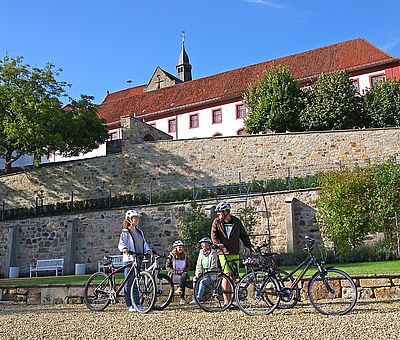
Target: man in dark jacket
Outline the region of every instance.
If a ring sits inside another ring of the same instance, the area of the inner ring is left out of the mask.
[[[215,211],[218,216],[213,222],[211,228],[211,236],[212,242],[220,247],[225,254],[228,260],[239,258],[239,253],[240,247],[239,240],[241,240],[246,247],[253,251],[255,250],[251,243],[248,235],[241,221],[230,213],[231,205],[227,202],[221,202],[216,206]],[[219,257],[220,264],[224,271],[234,282],[234,278],[230,269],[226,262],[224,254],[220,252]],[[225,304],[229,303],[232,294],[224,294],[224,300]],[[228,282],[223,282],[223,286],[224,290],[229,291],[229,286]],[[239,267],[237,263],[237,270]]]

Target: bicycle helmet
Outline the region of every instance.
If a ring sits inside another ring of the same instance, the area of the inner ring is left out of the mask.
[[[130,220],[132,216],[133,217],[140,217],[141,215],[141,213],[135,210],[132,209],[127,211],[125,216],[126,220]]]
[[[227,210],[230,210],[231,208],[231,207],[230,203],[226,202],[222,202],[218,203],[218,204],[215,209],[215,212],[219,212]]]
[[[180,240],[178,240],[174,242],[173,245],[174,248],[178,246],[184,246],[184,242]]]
[[[212,243],[212,240],[208,237],[204,237],[198,242],[200,243],[204,242],[208,243]]]

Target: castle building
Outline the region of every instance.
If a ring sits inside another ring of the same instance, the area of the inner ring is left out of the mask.
[[[360,38],[272,60],[193,80],[191,74],[192,67],[187,53],[183,36],[181,51],[176,68],[176,77],[158,66],[147,84],[108,94],[99,108],[98,116],[105,118],[110,132],[111,139],[122,138],[120,116],[132,116],[170,135],[175,139],[180,139],[219,136],[231,136],[244,134],[244,119],[247,112],[241,97],[252,84],[267,71],[284,64],[291,70],[293,77],[299,81],[302,87],[310,86],[320,74],[343,70],[348,71],[353,81],[355,92],[359,94],[371,87],[380,79],[400,78],[400,59],[386,53],[364,39]]]
[[[320,74],[346,70],[350,74],[356,94],[362,94],[365,89],[372,88],[378,80],[393,78],[400,79],[400,59],[381,50],[363,38],[359,38],[264,62],[197,79],[192,79],[192,66],[185,48],[185,40],[183,34],[181,50],[176,67],[176,76],[157,66],[147,83],[108,94],[99,107],[98,116],[105,118],[110,137],[110,143],[121,141],[124,129],[121,117],[131,116],[135,121],[134,127],[141,127],[145,133],[137,133],[144,136],[142,141],[163,138],[184,139],[205,137],[232,136],[244,134],[244,119],[246,115],[246,109],[242,99],[251,84],[254,84],[263,73],[280,65],[285,65],[291,70],[293,77],[299,81],[302,87],[311,86]],[[105,155],[109,152],[105,144],[92,152],[72,158],[67,158],[57,155],[42,158],[42,163],[82,158],[87,158]],[[32,157],[25,155],[12,165],[19,166],[32,164]],[[0,169],[4,167],[4,161],[0,158]],[[153,132],[147,130],[149,126],[155,128]],[[147,127],[137,122],[147,123]]]

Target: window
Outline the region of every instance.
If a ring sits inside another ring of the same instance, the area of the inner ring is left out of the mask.
[[[244,119],[242,118],[246,117],[246,112],[244,104],[238,104],[240,105],[236,105],[236,118],[239,119]]]
[[[243,128],[238,130],[237,131],[237,135],[246,135],[245,129]]]
[[[198,114],[192,114],[194,115],[190,115],[189,122],[189,128],[195,128],[199,127],[199,121]]]
[[[353,81],[352,79],[352,84],[354,91],[356,94],[360,94],[359,84],[359,80],[358,79],[354,79]]]
[[[213,137],[217,137],[222,136],[222,133],[218,132],[214,134]]]
[[[168,121],[168,132],[176,132],[176,119],[171,119],[169,120]]]
[[[221,123],[222,121],[222,113],[221,109],[217,109],[212,111],[212,123],[214,124]]]
[[[108,140],[110,141],[117,140],[118,138],[118,132],[116,131],[109,133],[109,137]]]
[[[376,84],[376,83],[380,81],[385,80],[385,78],[384,74],[380,74],[380,75],[371,76],[370,79],[370,83],[372,89]]]

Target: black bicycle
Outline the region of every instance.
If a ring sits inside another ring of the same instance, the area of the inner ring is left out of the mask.
[[[235,282],[239,277],[239,272],[237,262],[241,260],[240,258],[228,259],[226,255],[221,248],[214,244],[213,249],[220,250],[225,257],[225,263],[224,267],[217,270],[209,271],[202,274],[196,281],[194,288],[194,298],[200,308],[207,312],[219,312],[228,309],[232,304],[234,300],[235,288]],[[235,281],[233,281],[230,276],[223,272],[227,265]]]
[[[357,289],[355,283],[348,274],[341,270],[331,267],[325,267],[325,264],[317,259],[312,252],[316,241],[310,237],[306,236],[306,243],[304,249],[309,256],[293,270],[280,279],[284,281],[291,281],[290,285],[284,287],[280,287],[274,271],[269,268],[267,271],[258,272],[256,276],[251,277],[252,274],[246,275],[238,284],[243,290],[247,290],[248,294],[244,299],[237,298],[238,305],[240,309],[249,315],[255,315],[268,314],[275,310],[280,301],[289,302],[296,298],[299,284],[306,273],[311,266],[315,266],[317,271],[310,279],[307,286],[307,294],[313,307],[319,312],[326,315],[343,315],[351,311],[355,306],[357,299]],[[303,268],[298,277],[292,282],[291,277],[301,269]],[[270,285],[271,280],[275,280],[279,288],[275,288]]]
[[[110,303],[114,304],[118,302],[119,293],[122,291],[129,278],[134,274],[134,277],[130,292],[133,306],[135,310],[141,313],[147,313],[153,308],[156,297],[156,284],[152,275],[146,271],[142,270],[139,264],[142,259],[141,255],[132,254],[129,263],[117,269],[113,264],[112,257],[105,256],[105,271],[109,270],[111,273],[101,272],[97,272],[90,276],[85,285],[84,292],[84,303],[89,310],[96,311],[103,311]],[[121,281],[116,275],[120,273],[119,277],[123,277],[123,270],[131,265],[128,275]]]
[[[248,268],[252,268],[254,276],[252,281],[256,282],[260,280],[256,278],[255,272],[260,271],[262,272],[269,271],[271,275],[275,277],[279,286],[279,290],[289,286],[290,287],[295,280],[295,278],[287,272],[278,267],[277,262],[278,253],[263,252],[263,248],[269,248],[269,246],[265,243],[256,247],[257,255],[246,258],[242,263]],[[294,307],[300,299],[300,289],[298,285],[293,288],[293,297],[289,300],[282,298],[276,308],[286,309]],[[251,276],[248,276],[247,279],[240,284],[236,285],[237,293],[236,299],[244,300],[246,297],[246,286],[253,284],[249,282]],[[265,298],[270,298],[267,294]],[[274,302],[270,302],[272,306]],[[259,277],[262,274],[258,274]]]

